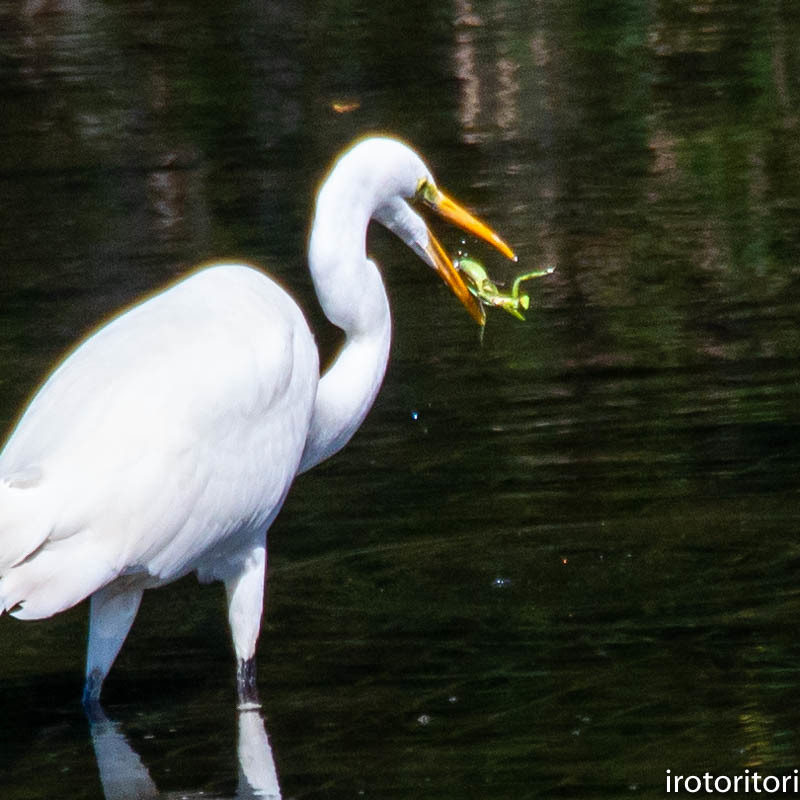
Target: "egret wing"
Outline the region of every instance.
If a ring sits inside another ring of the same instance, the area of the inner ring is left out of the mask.
[[[17,502],[0,509],[0,553],[7,572],[0,583],[0,598],[7,608],[21,601],[32,614],[42,578],[51,577],[50,561],[57,550],[63,570],[65,558],[87,579],[69,595],[70,606],[118,574],[141,572],[163,582],[208,564],[220,542],[264,528],[277,513],[294,476],[305,441],[318,377],[317,353],[308,326],[293,301],[260,271],[232,265],[207,269],[120,316],[87,340],[55,371],[35,397],[0,457],[0,475],[12,475],[0,492],[16,492]],[[13,485],[13,475],[37,475],[29,486]],[[41,609],[49,614],[61,610],[42,600]],[[19,509],[36,505],[36,514]]]

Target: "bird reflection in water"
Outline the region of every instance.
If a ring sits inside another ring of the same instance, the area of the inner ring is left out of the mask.
[[[150,800],[154,798],[172,797],[209,799],[210,795],[203,790],[160,793],[148,770],[121,730],[120,724],[108,718],[99,708],[90,718],[91,735],[105,800]],[[238,711],[238,743],[239,779],[235,799],[246,800],[253,798],[280,800],[281,794],[272,752],[263,718],[259,711],[252,709]]]

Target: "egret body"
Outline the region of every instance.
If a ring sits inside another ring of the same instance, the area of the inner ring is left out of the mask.
[[[91,597],[84,703],[96,704],[105,678],[135,618],[143,592],[195,571],[200,581],[223,580],[237,666],[237,686],[241,705],[257,703],[254,659],[261,618],[267,554],[266,533],[280,509],[295,476],[341,449],[363,421],[381,385],[389,353],[391,323],[388,301],[378,269],[366,256],[366,230],[372,218],[389,228],[440,275],[479,322],[483,313],[413,204],[423,205],[514,256],[496,235],[441,192],[419,155],[396,139],[378,137],[361,140],[340,156],[318,192],[307,254],[316,292],[325,315],[345,332],[345,342],[332,366],[320,378],[318,353],[305,317],[288,293],[259,270],[240,264],[219,264],[203,268],[164,291],[124,311],[85,340],[54,371],[35,394],[0,454],[0,610],[24,620],[48,617]]]

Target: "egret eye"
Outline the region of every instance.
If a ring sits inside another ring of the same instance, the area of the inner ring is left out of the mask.
[[[430,182],[428,178],[424,177],[418,182],[414,198],[415,202],[420,202],[434,207],[436,200],[436,187]]]

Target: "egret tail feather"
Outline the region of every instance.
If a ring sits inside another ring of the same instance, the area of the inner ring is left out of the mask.
[[[72,607],[116,577],[116,569],[100,554],[76,549],[81,553],[80,562],[70,570],[71,548],[63,546],[64,542],[49,542],[31,557],[11,568],[0,579],[0,608],[23,620],[46,618]]]
[[[38,484],[33,482],[33,478],[17,473],[0,477],[0,576],[35,552],[46,541],[51,529]]]

